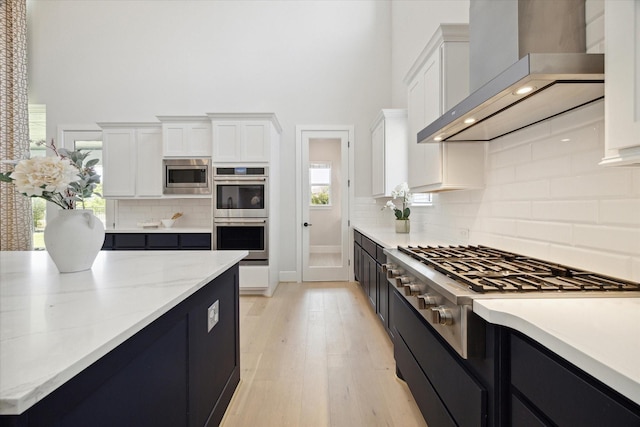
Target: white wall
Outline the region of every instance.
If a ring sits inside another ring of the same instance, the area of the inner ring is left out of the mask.
[[[55,137],[55,127],[61,124],[87,124],[112,121],[151,121],[158,115],[199,115],[209,112],[275,112],[283,128],[281,150],[281,209],[282,213],[295,212],[295,125],[322,124],[355,125],[355,158],[370,159],[369,124],[381,108],[389,107],[391,70],[390,2],[384,1],[97,1],[28,0],[29,97],[31,103],[47,104],[47,138]],[[280,236],[281,270],[295,271],[295,223],[283,219]],[[370,194],[370,160],[357,164],[355,184],[355,194]]]

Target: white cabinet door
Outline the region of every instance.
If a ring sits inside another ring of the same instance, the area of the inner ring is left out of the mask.
[[[270,146],[269,145],[269,124],[265,123],[248,123],[243,126],[243,136],[241,144],[241,161],[260,162],[264,162],[269,161]]]
[[[143,197],[155,197],[162,196],[162,189],[163,185],[162,180],[162,133],[160,127],[156,128],[145,128],[136,130],[136,145],[137,149],[136,156],[137,160],[136,175],[136,195]]]
[[[213,133],[213,162],[233,162],[240,158],[241,153],[240,149],[241,139],[241,124],[237,123],[214,123],[212,127]]]
[[[417,144],[417,133],[453,107],[468,94],[468,47],[466,26],[444,24],[435,33],[414,65],[406,81],[408,85],[409,149],[409,165],[408,182],[412,192],[428,192],[469,188],[478,188],[484,186],[484,161],[485,143],[427,143]]]
[[[179,116],[174,117],[159,117],[162,123],[163,153],[165,157],[206,157],[211,156],[212,150],[211,123],[207,120],[189,120],[185,119],[181,121]]]
[[[103,183],[103,197],[131,197],[135,195],[135,182],[137,161],[136,157],[135,142],[135,133],[134,129],[103,129],[103,162],[104,174],[106,178]]]
[[[605,85],[605,157],[601,163],[603,165],[625,165],[640,164],[640,0],[618,0],[605,2],[605,68],[606,72]]]
[[[187,125],[187,155],[190,156],[205,156],[203,157],[211,156],[212,150],[211,123],[207,122],[201,123],[191,123]]]
[[[265,122],[214,122],[212,127],[213,131],[213,162],[268,162],[270,158],[270,124]]]
[[[422,128],[434,121],[444,113],[443,99],[445,95],[442,86],[443,76],[445,72],[442,67],[441,57],[442,51],[442,47],[434,53],[432,60],[428,62],[427,67],[423,73],[424,87],[424,106],[425,106],[422,124]],[[443,181],[442,148],[442,143],[423,143],[417,145],[424,150],[424,155],[425,163],[422,165],[420,179],[417,186],[418,188],[439,183]]]

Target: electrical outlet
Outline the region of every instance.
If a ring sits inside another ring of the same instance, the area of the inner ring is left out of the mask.
[[[218,323],[219,317],[219,300],[216,300],[208,309],[207,313],[208,321],[208,332],[210,332],[213,327]]]

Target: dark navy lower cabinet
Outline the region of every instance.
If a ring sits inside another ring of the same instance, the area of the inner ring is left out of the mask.
[[[102,250],[211,250],[211,233],[105,233],[105,239]]]
[[[394,353],[397,369],[408,385],[428,425],[442,426],[482,427],[495,424],[493,419],[489,420],[489,406],[495,404],[495,396],[489,396],[488,389],[495,389],[481,381],[476,369],[458,355],[445,343],[439,337],[426,322],[404,298],[398,291],[394,290],[391,298],[392,318],[396,332],[394,336]]]
[[[512,332],[510,344],[511,388],[511,423],[515,426],[579,426],[583,427],[620,426],[640,426],[640,406],[620,394],[529,338],[517,332]]]
[[[0,427],[76,427],[81,426],[102,427],[125,426],[148,427],[211,427],[219,425],[240,379],[238,264],[231,268],[97,361],[22,414],[17,416],[0,416]],[[219,322],[209,332],[207,326],[207,309],[214,301],[219,301]]]

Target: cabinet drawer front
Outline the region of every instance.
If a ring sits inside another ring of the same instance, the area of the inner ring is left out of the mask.
[[[421,368],[459,426],[483,426],[487,415],[486,391],[475,379],[472,375],[463,368],[453,351],[446,348],[444,344],[437,338],[428,325],[424,324],[421,316],[414,311],[413,307],[409,306],[396,289],[392,298],[394,322],[398,335],[395,339],[394,344],[401,339],[406,343]]]
[[[381,246],[377,245],[376,248],[376,260],[379,264],[383,264],[386,263],[386,256],[384,253],[384,248]]]
[[[146,235],[144,234],[130,233],[132,234],[124,233],[122,234],[114,234],[114,246],[113,244],[114,249],[145,249],[146,245]]]
[[[112,250],[113,248],[114,242],[114,238],[113,234],[107,233],[105,233],[105,239],[103,243],[102,250]]]
[[[536,414],[514,395],[511,395],[511,425],[523,427],[545,427],[549,425],[540,419]]]
[[[437,394],[413,357],[403,340],[400,338],[394,340],[394,355],[398,369],[407,383],[417,404],[425,419],[429,425],[446,427],[448,426],[455,427],[456,423],[452,419],[447,410],[440,400]]]
[[[170,233],[160,233],[156,234],[148,234],[147,237],[148,249],[178,249],[178,240],[179,242],[178,234]]]
[[[518,335],[511,334],[511,384],[536,407],[557,425],[594,426],[623,426],[640,425],[640,408],[630,409],[633,404],[629,402],[629,408],[603,391],[606,387],[576,368],[563,361],[557,360]]]
[[[187,234],[182,234],[180,237],[181,247],[188,249],[196,249],[211,250],[211,234],[205,233],[196,233],[192,234],[191,233]]]
[[[376,259],[376,247],[377,245],[371,240],[366,237],[362,236],[362,246],[365,251],[374,259]]]
[[[355,230],[354,231],[354,240],[358,245],[362,245],[362,234],[359,232]]]

